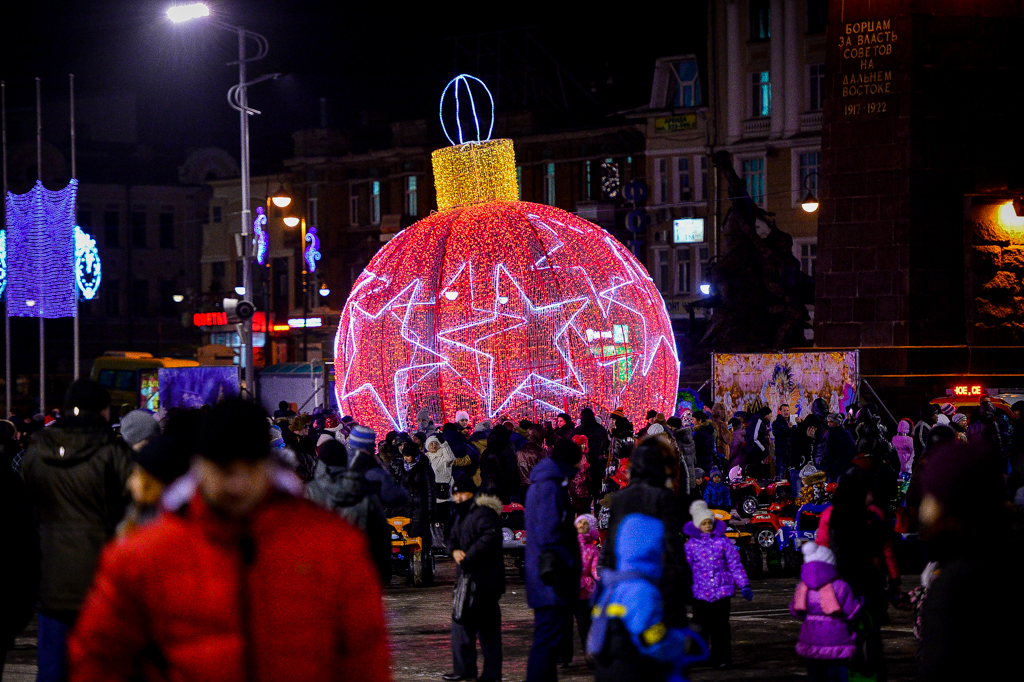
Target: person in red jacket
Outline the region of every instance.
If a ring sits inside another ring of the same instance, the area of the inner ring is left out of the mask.
[[[72,682],[148,679],[241,681],[253,680],[294,682],[351,679],[386,682],[391,679],[380,587],[364,536],[345,521],[301,498],[302,483],[292,474],[277,467],[270,455],[266,416],[261,408],[242,400],[228,400],[210,410],[202,431],[201,448],[190,473],[169,488],[164,498],[166,510],[156,522],[105,549],[95,579],[69,641],[69,671]]]

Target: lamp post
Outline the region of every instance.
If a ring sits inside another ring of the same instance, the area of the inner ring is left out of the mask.
[[[240,26],[234,26],[217,19],[210,19],[213,25],[236,33],[238,40],[238,60],[228,65],[238,64],[239,82],[228,90],[228,103],[240,113],[241,219],[241,244],[242,288],[249,297],[253,290],[251,260],[253,246],[250,201],[250,146],[248,117],[261,112],[248,106],[247,93],[248,86],[279,77],[279,73],[269,74],[247,81],[246,64],[265,58],[268,51],[268,43],[265,37]],[[255,395],[255,378],[252,319],[248,318],[242,325],[242,339],[244,374],[246,389],[251,400]],[[167,10],[167,17],[176,23],[210,16],[210,10],[204,3],[173,6]],[[246,56],[246,39],[253,40],[258,47],[255,56]]]
[[[813,213],[818,209],[819,203],[813,191],[815,189],[817,189],[817,180],[820,174],[816,171],[812,171],[805,176],[803,180],[803,187],[807,192],[801,203],[801,209],[808,213]]]

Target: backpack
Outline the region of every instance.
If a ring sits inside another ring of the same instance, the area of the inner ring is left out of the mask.
[[[657,588],[656,584],[648,576],[636,571],[619,571],[612,569],[605,569],[601,574],[601,578],[594,593],[591,626],[586,643],[586,653],[592,657],[597,657],[602,653],[605,647],[609,624],[612,620],[622,618],[621,605],[610,603],[612,591],[619,583],[629,580],[644,580]]]

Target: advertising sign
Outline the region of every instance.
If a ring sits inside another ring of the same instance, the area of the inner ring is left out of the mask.
[[[682,218],[673,221],[673,242],[677,244],[694,243],[700,243],[704,241],[704,218]]]

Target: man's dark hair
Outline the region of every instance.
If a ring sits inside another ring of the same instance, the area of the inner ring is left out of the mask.
[[[519,423],[519,427],[523,430],[527,431],[534,425],[530,421],[526,419],[522,419]]]
[[[78,408],[80,413],[98,414],[110,405],[111,399],[108,391],[95,381],[86,377],[75,381],[68,387],[65,397],[65,408],[69,414],[74,414],[74,408]]]
[[[673,417],[668,418],[667,422],[666,422],[668,426],[674,429],[682,428],[682,422],[681,418],[673,416]]]
[[[578,445],[570,439],[566,438],[564,439],[558,439],[555,443],[552,450],[551,457],[553,460],[565,466],[574,467],[577,465],[582,457],[582,451]]]
[[[656,418],[658,413],[656,412],[658,411],[651,409],[653,410],[648,410],[646,414],[646,419],[648,420],[652,420]]]
[[[580,415],[580,423],[585,424],[596,421],[595,414],[591,408],[586,407],[581,410]]]
[[[283,401],[280,401],[278,406],[280,410],[285,411],[289,410],[289,404],[287,401],[281,400]]]
[[[706,413],[702,410],[698,410],[693,412],[693,416],[696,421],[707,421],[708,417]]]
[[[270,448],[267,415],[261,406],[239,398],[230,398],[212,407],[205,417],[199,446],[201,456],[205,459],[220,465],[241,461],[252,463],[270,458]]]

